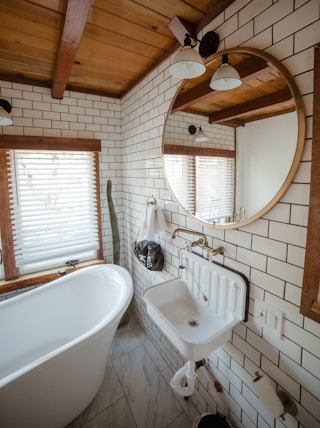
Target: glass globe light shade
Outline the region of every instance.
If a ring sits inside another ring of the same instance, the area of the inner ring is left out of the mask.
[[[206,70],[203,59],[198,52],[194,50],[191,46],[184,46],[176,55],[170,68],[170,72],[173,76],[184,79],[197,77],[203,74]]]
[[[240,76],[236,69],[227,63],[222,63],[220,67],[216,71],[213,76],[209,85],[211,89],[216,90],[228,90],[233,89],[241,85],[241,81]]]

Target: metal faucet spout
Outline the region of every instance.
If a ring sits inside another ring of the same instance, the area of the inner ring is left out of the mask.
[[[176,237],[179,232],[193,235],[197,235],[201,237],[197,240],[192,242],[190,246],[193,247],[198,246],[206,250],[208,257],[215,256],[219,254],[224,254],[224,247],[220,246],[215,249],[209,247],[207,237],[205,234],[191,230],[182,228],[176,228],[172,233],[172,240]]]
[[[195,231],[187,229],[181,228],[176,228],[172,233],[172,239],[174,239],[177,235],[180,232],[189,234],[193,235],[197,235],[201,237],[198,241],[196,241],[192,242],[191,246],[197,246],[197,245],[205,247],[208,246],[208,243],[206,235],[202,233]]]

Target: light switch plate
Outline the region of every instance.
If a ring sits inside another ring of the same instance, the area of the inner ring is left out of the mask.
[[[267,329],[275,335],[281,339],[283,327],[283,312],[277,308],[269,304],[258,299],[255,299],[254,312],[254,318],[256,323],[260,326]]]

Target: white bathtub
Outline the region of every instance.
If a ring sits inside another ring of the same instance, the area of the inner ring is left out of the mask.
[[[132,279],[128,272],[119,266],[107,264],[85,268],[67,275],[41,287],[0,303],[0,428],[62,428],[77,416],[92,400],[100,388],[104,375],[108,351],[117,327],[131,300],[133,292]]]

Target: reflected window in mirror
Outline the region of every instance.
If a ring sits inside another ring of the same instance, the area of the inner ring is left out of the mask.
[[[235,163],[235,128],[218,124],[211,125],[207,123],[207,118],[193,115],[185,112],[177,112],[168,119],[166,127],[166,138],[164,144],[164,166],[171,189],[177,200],[187,211],[198,219],[213,224],[218,224],[232,221],[234,214],[236,164]],[[206,141],[197,141],[194,135],[188,132],[189,127],[192,122],[205,131],[207,137]]]
[[[203,155],[205,156],[177,154],[164,154],[164,160],[167,176],[170,181],[173,192],[191,214],[204,221],[217,224],[221,221],[224,223],[230,222],[233,217],[235,194],[234,196],[235,182],[235,156],[229,157],[215,156]]]

